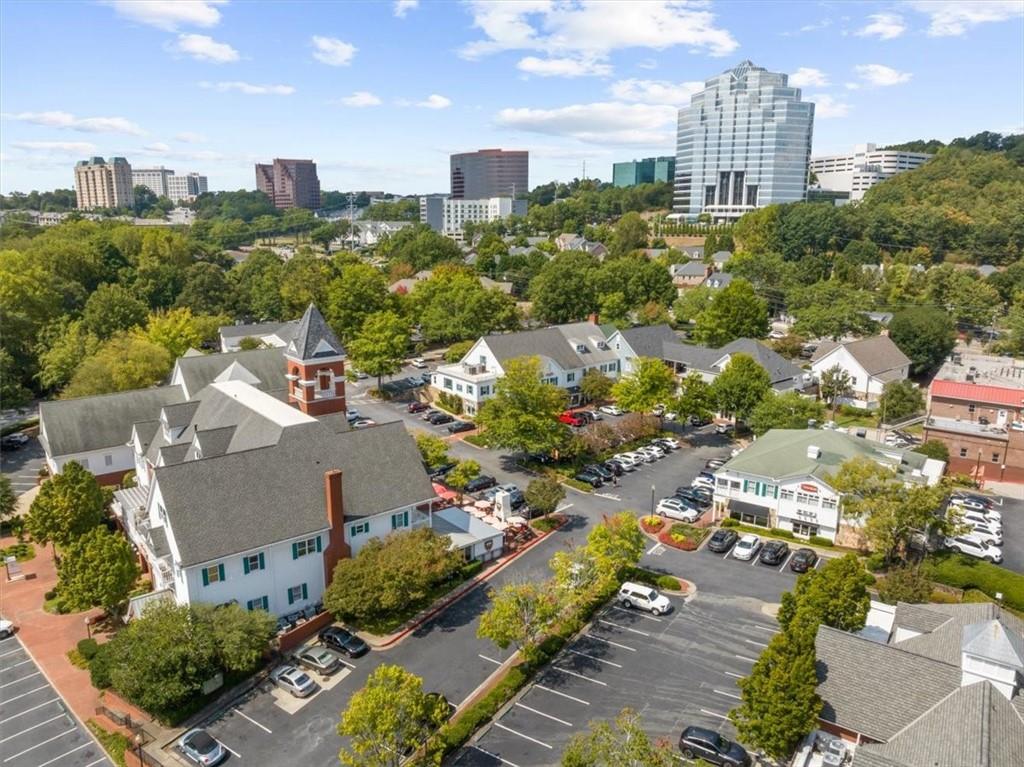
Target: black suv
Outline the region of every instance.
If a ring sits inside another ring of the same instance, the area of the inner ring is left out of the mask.
[[[711,764],[726,767],[751,767],[751,758],[743,747],[723,737],[715,731],[699,727],[692,726],[685,729],[680,736],[679,747],[684,757],[691,760],[702,759]]]
[[[585,469],[574,476],[576,480],[590,485],[595,488],[601,487],[603,484],[603,480],[601,476],[594,472]]]
[[[802,573],[814,568],[818,560],[816,552],[809,548],[801,548],[796,551],[790,561],[789,568],[796,573]]]
[[[428,422],[434,425],[441,425],[449,423],[455,420],[450,414],[439,412],[429,417]]]
[[[487,475],[481,475],[468,482],[465,488],[465,492],[470,493],[478,492],[493,487],[497,484],[495,478]]]
[[[589,464],[584,467],[584,471],[598,475],[605,482],[610,482],[613,478],[616,475],[609,469],[600,464]]]
[[[762,563],[768,565],[779,565],[784,561],[789,552],[789,548],[788,544],[782,541],[772,540],[765,543],[761,551],[759,558]]]
[[[723,553],[729,550],[735,543],[738,538],[738,533],[732,529],[724,528],[720,528],[714,532],[708,542],[707,547],[710,551],[718,553]]]
[[[369,651],[368,645],[360,638],[346,629],[338,626],[330,626],[319,632],[319,639],[324,645],[332,649],[337,650],[353,658],[362,656]]]

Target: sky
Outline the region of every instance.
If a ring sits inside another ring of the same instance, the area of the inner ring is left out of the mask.
[[[253,163],[282,156],[315,159],[323,188],[381,190],[405,194],[448,191],[448,154],[492,147],[530,150],[530,186],[587,175],[609,181],[612,162],[673,153],[676,111],[705,80],[747,59],[789,77],[816,106],[813,154],[843,152],[860,142],[891,143],[920,138],[948,139],[985,130],[1019,133],[1024,125],[1024,0],[910,0],[899,2],[589,0],[310,2],[231,0],[117,0],[85,1],[5,0],[0,6],[0,191],[71,188],[74,162],[94,155],[127,157],[134,167],[158,166],[208,175],[210,190],[255,188]]]

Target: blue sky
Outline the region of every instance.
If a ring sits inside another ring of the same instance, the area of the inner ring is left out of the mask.
[[[378,189],[406,193],[447,190],[448,153],[490,147],[531,150],[530,185],[581,175],[609,179],[613,161],[674,152],[674,111],[703,80],[744,60],[789,74],[817,106],[813,152],[827,154],[866,140],[882,144],[917,138],[947,139],[984,130],[1019,131],[1024,123],[1024,0],[869,2],[715,2],[543,0],[512,2],[261,2],[204,0],[5,1],[0,7],[0,185],[3,191],[72,187],[74,161],[92,155],[124,155],[135,166],[157,165],[208,174],[211,189],[255,188],[252,162],[278,157],[313,157],[325,189]]]

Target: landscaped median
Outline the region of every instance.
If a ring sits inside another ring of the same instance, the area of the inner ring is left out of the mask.
[[[693,551],[697,549],[709,533],[709,529],[679,522],[669,523],[665,518],[655,515],[649,515],[641,518],[641,527],[647,534],[655,537],[662,544],[685,551]]]
[[[1024,574],[1014,572],[1004,567],[953,552],[942,552],[930,556],[927,561],[926,573],[935,582],[970,592],[977,589],[992,600],[997,600],[996,594],[1001,594],[1002,603],[1015,611],[1024,611]],[[968,600],[966,592],[963,601],[986,601],[975,598]]]

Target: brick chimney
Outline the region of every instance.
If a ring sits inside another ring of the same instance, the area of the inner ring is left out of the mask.
[[[588,315],[588,321],[594,324],[599,324],[599,316],[597,312],[593,312]]]
[[[340,560],[351,556],[351,550],[345,539],[344,528],[345,520],[342,486],[342,470],[333,469],[325,472],[324,479],[325,502],[327,519],[329,527],[329,541],[323,552],[323,560],[325,572],[325,586],[330,585],[332,580],[335,567]]]

